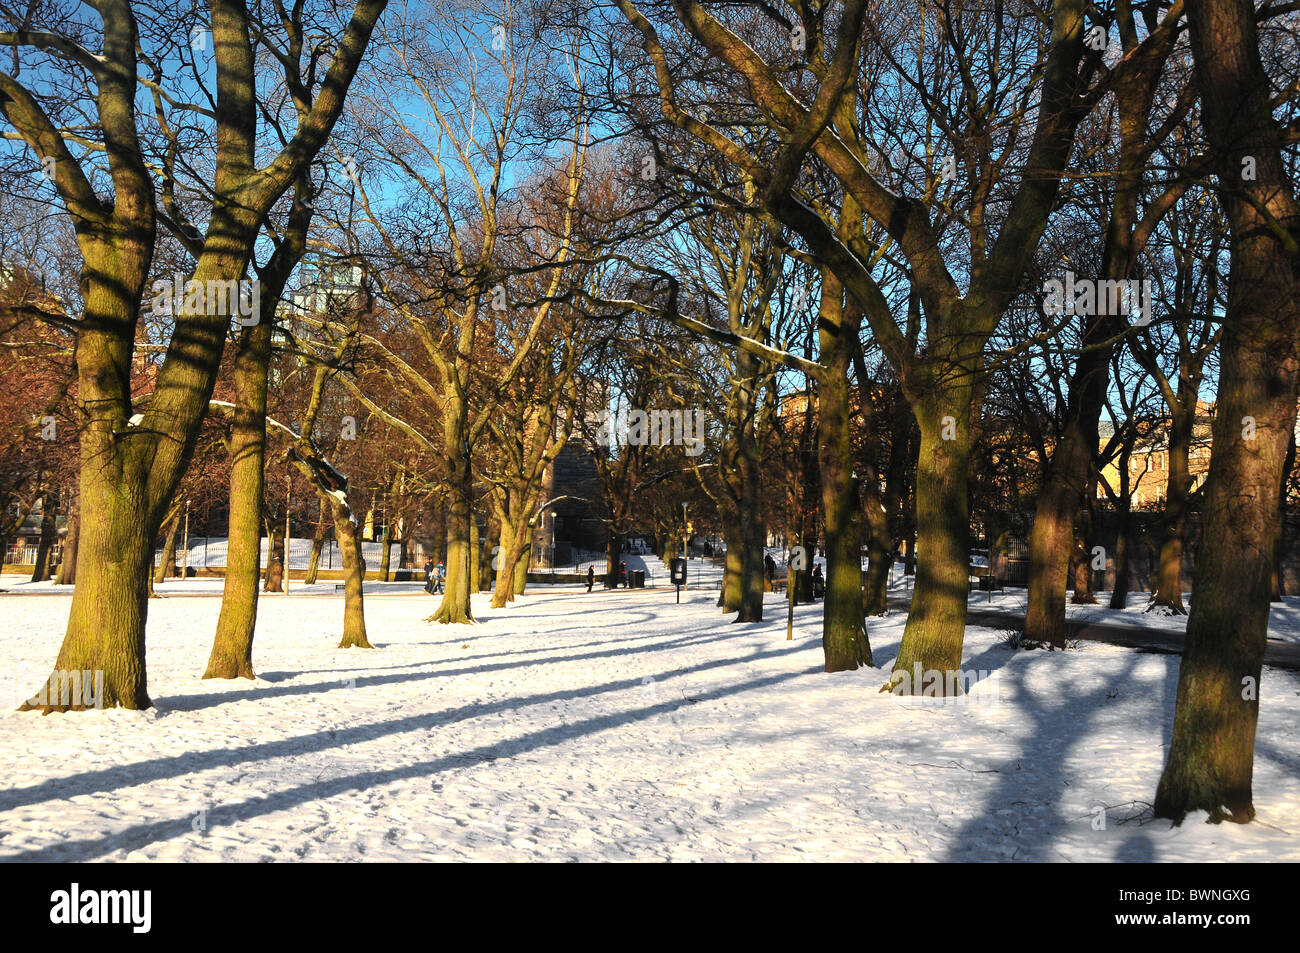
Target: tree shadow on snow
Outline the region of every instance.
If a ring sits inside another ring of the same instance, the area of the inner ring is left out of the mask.
[[[689,699],[675,699],[541,729],[507,740],[405,765],[364,771],[295,787],[231,804],[213,805],[207,808],[206,829],[214,829],[344,794],[494,761],[508,748],[513,756],[560,745],[578,738],[672,712],[690,704],[724,698],[798,679],[823,675],[820,665],[697,692]],[[531,704],[540,704],[641,687],[643,680],[632,678],[597,686],[493,703],[454,713],[415,716],[353,729],[341,729],[255,746],[253,757],[240,756],[242,752],[219,750],[166,758],[47,781],[35,786],[0,794],[0,811],[42,801],[46,796],[62,798],[201,771],[222,766],[333,748],[411,731],[439,728],[453,722]],[[105,837],[66,841],[12,855],[8,861],[43,862],[92,859],[119,850],[129,851],[194,833],[190,816],[136,825]],[[728,659],[662,673],[664,679],[686,672],[735,664],[744,660]],[[768,653],[773,656],[788,654],[791,648]]]
[[[1054,839],[1072,830],[1085,830],[1093,836],[1115,838],[1116,825],[1139,811],[1134,804],[1111,804],[1107,777],[1079,777],[1067,762],[1070,751],[1087,745],[1095,730],[1095,722],[1111,700],[1132,693],[1159,693],[1155,701],[1161,713],[1160,737],[1164,743],[1171,732],[1178,674],[1178,657],[1167,656],[1164,673],[1157,683],[1138,678],[1135,669],[1150,656],[1139,652],[1117,657],[1122,670],[1109,674],[1101,684],[1077,685],[1072,682],[1068,655],[1036,651],[1021,666],[999,666],[1002,698],[1012,694],[1019,721],[1034,726],[1034,734],[1020,741],[1017,753],[994,765],[998,778],[981,811],[969,818],[953,839],[944,859],[950,861],[993,860],[1042,861],[1064,859],[1053,848]],[[1149,834],[1132,822],[1131,833],[1116,845],[1116,859],[1140,859],[1151,852]],[[1033,691],[1025,684],[1028,675],[1042,676],[1042,667],[1056,664],[1058,676],[1054,692]],[[995,661],[997,652],[1009,657],[1016,653],[995,645],[967,664],[973,669]],[[1097,808],[1105,808],[1106,829],[1096,832],[1091,825]],[[1154,793],[1157,777],[1150,778],[1150,792]]]

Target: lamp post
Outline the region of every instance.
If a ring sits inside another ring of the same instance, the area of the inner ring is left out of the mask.
[[[291,473],[286,472],[286,510],[285,521],[283,582],[284,580],[284,594],[288,596],[290,589],[290,573],[289,569],[290,563],[290,510],[291,488]]]
[[[683,516],[683,559],[687,569],[685,581],[683,583],[683,588],[688,588],[688,574],[689,563],[688,546],[687,523],[687,502],[682,502]]]
[[[556,539],[556,525],[557,511],[550,509],[549,563],[553,576],[556,568],[555,561]]]
[[[561,495],[541,503],[529,518],[528,523],[531,532],[536,526],[538,517],[542,518],[544,527],[548,509],[554,504],[567,499],[579,502],[591,502],[586,498],[567,495]],[[554,568],[554,520],[558,512],[550,508],[549,513],[551,517],[551,540],[550,544],[551,564],[552,572]],[[538,561],[539,568],[543,552],[539,549],[529,557]]]
[[[188,568],[189,510],[191,501],[188,498],[185,503],[184,536],[182,563],[182,579],[188,579]]]

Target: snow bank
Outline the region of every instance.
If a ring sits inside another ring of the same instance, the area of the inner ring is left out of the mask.
[[[969,629],[965,665],[996,678],[1000,705],[926,708],[879,693],[882,669],[828,675],[822,669],[818,605],[798,607],[793,641],[786,641],[781,597],[768,596],[766,623],[734,626],[712,606],[717,592],[688,589],[678,607],[671,589],[587,593],[573,586],[543,589],[502,611],[475,597],[479,626],[441,626],[423,622],[437,601],[421,593],[366,598],[372,651],[340,650],[342,598],[304,594],[263,600],[255,651],[258,681],[201,681],[219,605],[217,597],[165,598],[149,605],[148,661],[154,709],[42,717],[10,710],[49,673],[71,603],[67,596],[0,595],[7,636],[0,644],[0,672],[7,672],[0,722],[0,859],[133,861],[474,859],[1051,860],[1300,860],[1300,681],[1293,673],[1265,670],[1254,786],[1260,824],[1149,823],[1141,811],[1156,787],[1172,716],[1179,659],[1091,643],[1074,653],[1010,652],[992,629]],[[870,624],[876,662],[886,666],[896,653],[903,615]]]

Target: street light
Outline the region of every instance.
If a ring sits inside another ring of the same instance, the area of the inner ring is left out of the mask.
[[[550,520],[549,551],[549,565],[553,575],[556,569],[555,562],[556,538],[556,525],[557,511],[549,510]]]
[[[191,502],[188,498],[185,502],[184,537],[184,546],[182,558],[182,579],[188,579],[189,521],[189,510]]]
[[[290,574],[289,570],[290,562],[290,519],[291,485],[292,476],[291,472],[286,472],[286,505],[284,551],[283,582],[283,590],[285,595],[289,595],[290,587]]]
[[[682,504],[683,514],[683,559],[687,568],[687,579],[683,584],[683,588],[688,588],[688,573],[689,563],[688,546],[687,523],[687,504],[684,500]]]
[[[527,521],[530,531],[535,528],[539,516],[543,518],[543,528],[548,510],[552,505],[567,499],[579,502],[590,502],[587,498],[565,495],[561,495],[541,503]],[[558,512],[552,509],[548,511],[551,518],[551,567],[554,571],[554,519]],[[540,560],[542,556],[541,550],[535,550],[530,558]]]

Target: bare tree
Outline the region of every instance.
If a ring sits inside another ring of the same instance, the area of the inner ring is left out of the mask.
[[[77,327],[78,395],[89,417],[82,433],[80,567],[67,632],[54,669],[103,671],[103,704],[139,709],[148,707],[144,636],[152,542],[189,459],[213,388],[232,313],[210,294],[186,294],[146,409],[135,408],[129,386],[137,323],[151,266],[160,216],[180,215],[164,164],[161,185],[144,151],[137,102],[147,65],[163,63],[188,43],[188,31],[142,37],[135,10],[124,0],[99,0],[93,11],[40,24],[7,10],[9,22],[23,25],[0,34],[0,44],[14,48],[15,64],[41,65],[31,76],[58,74],[97,107],[87,123],[71,115],[57,94],[23,84],[17,67],[0,73],[0,113],[45,166],[74,225],[84,265],[85,309]],[[275,27],[255,28],[245,3],[211,0],[209,6],[216,72],[216,95],[208,104],[186,103],[180,110],[207,123],[216,146],[205,230],[187,229],[196,260],[189,288],[227,287],[243,278],[266,213],[326,142],[386,0],[361,0],[350,14],[311,108],[286,145],[264,165],[257,165],[259,84],[256,48],[295,64],[302,50],[274,46]],[[28,707],[50,711],[81,707],[49,699],[49,684]],[[102,155],[108,161],[107,181],[95,175]]]
[[[1274,116],[1274,92],[1262,60],[1254,5],[1236,0],[1188,0],[1188,17],[1202,114],[1221,202],[1231,231],[1232,251],[1211,459],[1204,504],[1203,536],[1215,542],[1199,548],[1170,746],[1154,804],[1155,815],[1181,821],[1190,811],[1205,810],[1212,820],[1250,821],[1254,816],[1251,784],[1261,668],[1267,637],[1275,529],[1284,467],[1295,422],[1300,376],[1300,208],[1284,153],[1289,133]]]

